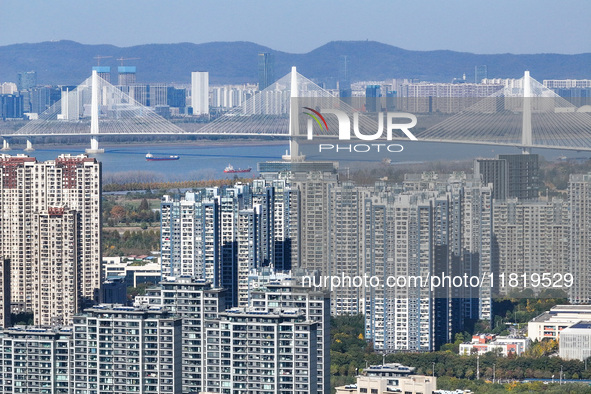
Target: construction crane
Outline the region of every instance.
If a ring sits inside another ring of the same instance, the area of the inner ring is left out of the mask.
[[[121,66],[123,66],[123,62],[127,60],[138,60],[141,58],[135,57],[130,58],[126,58],[120,57],[122,58],[115,59],[121,62]]]
[[[112,56],[106,56],[98,55],[93,58],[96,59],[97,59],[97,66],[100,66],[100,63],[101,59],[110,58],[114,57]]]

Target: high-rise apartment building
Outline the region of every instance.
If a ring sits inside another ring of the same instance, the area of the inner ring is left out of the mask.
[[[11,309],[10,305],[11,297],[11,289],[10,285],[11,281],[10,272],[10,260],[6,259],[0,258],[0,328],[6,328],[11,326]]]
[[[104,304],[87,309],[75,318],[73,327],[74,335],[71,357],[73,376],[73,384],[77,392],[84,393],[102,392],[107,393],[140,392],[147,393],[180,393],[182,389],[182,369],[181,318],[172,315],[166,310],[154,307],[142,309],[118,305]]]
[[[275,82],[274,69],[274,55],[271,53],[264,52],[266,53],[258,53],[258,70],[259,90],[263,90]]]
[[[570,291],[570,303],[587,303],[591,302],[591,252],[591,227],[589,224],[591,221],[591,174],[574,174],[569,177],[568,191],[570,207],[570,252],[569,261],[570,263],[568,271],[573,275],[574,283]]]
[[[527,274],[528,279],[532,274],[555,273],[563,275],[569,272],[569,206],[567,202],[559,199],[535,202],[511,199],[506,201],[496,202],[494,206],[493,230],[495,237],[495,251],[499,265],[498,272],[508,275],[515,273],[519,275]],[[531,282],[524,283],[537,293],[545,287],[533,287]],[[499,288],[500,294],[505,295],[510,288]]]
[[[295,284],[293,276],[290,281],[285,279],[269,282],[251,291],[249,299],[249,306],[255,310],[291,309],[296,308],[304,313],[307,320],[317,323],[317,331],[315,343],[316,351],[310,354],[310,362],[315,357],[317,370],[316,375],[318,393],[326,394],[330,393],[330,296],[328,292],[316,290]]]
[[[261,394],[286,393],[311,394],[309,393],[324,393],[317,385],[317,346],[318,324],[308,319],[304,312],[295,308],[287,309],[260,310],[247,308],[234,308],[220,314],[218,318],[205,321],[207,339],[206,392],[215,393],[256,392]]]
[[[263,267],[271,267],[281,270],[288,270],[291,266],[292,253],[290,220],[294,219],[289,214],[291,193],[283,180],[270,181],[256,180],[252,186],[237,184],[233,187],[209,188],[196,192],[186,193],[182,199],[174,199],[169,196],[164,196],[161,205],[161,255],[162,271],[164,276],[190,276],[209,281],[216,287],[223,287],[229,289],[232,305],[237,305],[239,297],[245,303],[248,280],[248,275],[252,269]]]
[[[194,115],[209,115],[209,72],[191,72],[191,96],[193,112]]]
[[[11,305],[13,313],[33,312],[36,325],[70,324],[74,313],[80,311],[84,306],[98,300],[101,278],[101,245],[100,241],[101,227],[101,164],[94,159],[83,156],[60,155],[57,159],[39,163],[33,158],[22,155],[14,156],[0,155],[0,173],[2,177],[0,206],[4,216],[0,224],[1,237],[0,244],[0,254],[11,261],[10,273]]]
[[[135,300],[145,306],[164,307],[172,313],[182,318],[182,393],[197,393],[205,390],[205,381],[204,372],[208,354],[206,350],[207,340],[204,323],[208,319],[215,319],[220,312],[224,311],[226,306],[225,301],[226,292],[222,289],[212,287],[210,283],[200,280],[196,280],[189,277],[180,277],[176,278],[169,278],[163,281],[156,287],[148,289],[145,296]]]
[[[56,329],[28,328],[10,328],[0,332],[0,393],[38,393],[69,394],[74,392],[74,371],[71,363],[72,335],[72,328]],[[95,358],[99,357],[95,354]]]

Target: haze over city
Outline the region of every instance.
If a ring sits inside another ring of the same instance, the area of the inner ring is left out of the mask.
[[[309,51],[330,41],[343,40],[373,40],[411,50],[451,50],[478,53],[554,53],[571,54],[591,51],[591,25],[589,21],[591,3],[584,0],[528,0],[522,1],[500,0],[492,2],[464,0],[439,1],[435,0],[403,1],[382,0],[363,2],[353,0],[301,1],[296,2],[274,1],[253,1],[237,2],[229,0],[179,1],[172,3],[150,0],[80,2],[71,0],[35,1],[3,0],[0,7],[3,21],[0,27],[0,45],[67,39],[87,44],[110,44],[122,46],[156,43],[231,41],[249,41],[282,51],[300,53]]]

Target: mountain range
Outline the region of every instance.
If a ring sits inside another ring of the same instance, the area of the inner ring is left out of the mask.
[[[0,82],[9,81],[16,82],[17,72],[36,70],[39,85],[75,85],[87,78],[91,72],[91,67],[97,65],[96,55],[113,57],[102,59],[101,65],[112,67],[112,80],[116,80],[116,68],[120,63],[117,58],[138,58],[133,60],[123,61],[125,65],[137,65],[137,83],[189,83],[191,71],[210,71],[210,84],[256,83],[258,78],[257,54],[263,52],[272,52],[275,59],[275,78],[278,79],[289,72],[292,65],[297,66],[299,72],[310,79],[331,84],[338,78],[340,55],[348,55],[351,81],[382,80],[392,78],[411,78],[423,81],[448,82],[465,74],[467,81],[474,81],[474,66],[487,64],[488,78],[520,78],[525,70],[530,70],[532,77],[540,81],[544,79],[591,79],[591,53],[571,55],[555,54],[494,54],[486,55],[444,50],[430,51],[412,51],[373,41],[336,41],[328,43],[307,53],[297,54],[278,51],[250,42],[230,42],[155,44],[121,47],[110,45],[88,45],[66,40],[58,41],[0,46]]]

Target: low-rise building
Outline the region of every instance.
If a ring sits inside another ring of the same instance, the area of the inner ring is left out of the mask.
[[[591,321],[591,305],[558,305],[551,308],[550,311],[545,312],[528,322],[528,337],[533,341],[540,341],[544,339],[548,339],[559,340],[561,331],[581,321]]]
[[[562,359],[569,360],[578,360],[583,361],[590,357],[591,357],[591,321],[581,321],[563,330],[560,335],[559,355]]]
[[[519,356],[529,348],[531,341],[529,338],[521,337],[515,337],[497,336],[493,334],[481,334],[477,335],[474,335],[471,342],[460,344],[459,349],[459,355],[469,355],[474,353],[483,354],[489,352],[497,352],[505,357],[509,355],[515,355]]]
[[[349,394],[358,393],[379,394],[398,393],[421,394],[432,394],[436,389],[436,378],[431,376],[419,375],[412,375],[414,368],[408,367],[398,364],[386,364],[384,365],[374,365],[365,370],[363,375],[357,376],[356,384],[342,386],[336,388],[336,394]]]

